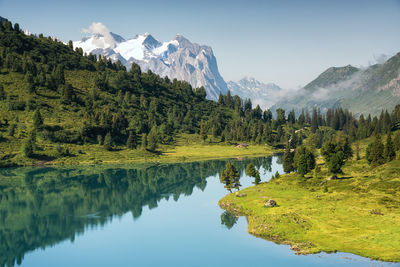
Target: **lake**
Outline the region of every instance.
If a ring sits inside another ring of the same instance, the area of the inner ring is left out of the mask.
[[[227,159],[199,162],[172,164],[101,165],[91,166],[31,168],[9,168],[0,170],[0,266],[195,266],[378,266],[395,264],[374,261],[354,255],[345,253],[308,255],[304,256],[295,255],[287,245],[280,245],[251,236],[247,231],[247,222],[245,217],[236,218],[218,207],[217,201],[228,193],[220,182],[218,173],[224,169]],[[262,181],[266,181],[277,172],[282,173],[281,159],[275,156],[250,159],[233,159],[229,160],[240,170],[242,187],[252,186],[253,179],[244,174],[245,165],[252,162],[260,171]]]

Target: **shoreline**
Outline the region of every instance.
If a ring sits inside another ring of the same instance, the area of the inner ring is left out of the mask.
[[[327,180],[328,175],[324,173],[317,177],[309,177],[301,179],[296,173],[282,175],[276,179],[240,190],[241,198],[232,193],[219,200],[218,205],[223,209],[237,216],[246,216],[248,223],[248,234],[279,244],[287,244],[297,254],[333,253],[338,252],[350,253],[373,260],[396,263],[400,262],[400,234],[396,229],[400,222],[400,212],[394,198],[392,184],[400,184],[400,180],[396,173],[400,160],[395,160],[387,166],[371,169],[367,167],[365,161],[355,161],[345,167],[345,172],[348,176],[337,180]],[[263,206],[268,199],[274,199],[279,206],[273,208]],[[382,183],[387,183],[386,187],[382,187]]]
[[[48,161],[31,159],[22,163],[12,162],[8,165],[2,166],[0,168],[38,167],[82,166],[116,164],[138,164],[147,163],[151,164],[162,163],[179,163],[212,160],[222,159],[239,158],[243,157],[248,158],[266,156],[272,156],[280,153],[281,151],[266,145],[250,145],[249,148],[238,148],[228,145],[202,145],[196,144],[194,145],[179,146],[165,148],[158,152],[158,155],[147,151],[135,150],[103,151],[94,146],[90,149],[103,156],[97,156],[89,158],[85,154],[81,155],[78,151],[82,149],[78,146],[72,148],[75,153],[71,156]]]

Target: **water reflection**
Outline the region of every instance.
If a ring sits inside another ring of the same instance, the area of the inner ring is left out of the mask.
[[[13,266],[21,263],[25,254],[38,248],[43,248],[54,245],[64,240],[68,239],[73,242],[77,234],[83,234],[86,229],[107,224],[114,217],[130,212],[134,219],[141,216],[143,207],[156,208],[160,199],[171,199],[177,201],[181,195],[191,195],[195,187],[204,190],[207,185],[206,177],[217,175],[225,167],[227,160],[210,161],[176,164],[170,164],[123,166],[94,166],[70,168],[17,168],[0,170],[0,266]],[[241,160],[235,160],[234,164],[242,175],[247,164],[251,162],[257,167],[267,171],[271,171],[272,157]],[[221,223],[230,229],[236,222],[237,218],[225,212],[221,217]]]
[[[238,217],[237,217],[233,214],[226,211],[221,214],[221,224],[225,226],[227,229],[231,229],[237,222],[238,221]]]

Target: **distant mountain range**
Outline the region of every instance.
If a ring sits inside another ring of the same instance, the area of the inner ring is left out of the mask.
[[[161,76],[167,76],[172,79],[185,80],[195,87],[203,86],[206,90],[208,99],[216,100],[221,93],[225,95],[229,89],[233,95],[238,95],[243,99],[250,98],[254,105],[260,105],[263,109],[268,108],[275,109],[280,106],[286,110],[294,109],[299,112],[304,108],[312,109],[314,107],[320,108],[323,113],[326,109],[340,106],[349,109],[356,114],[367,113],[377,114],[383,109],[391,110],[394,106],[400,102],[400,54],[396,55],[383,64],[378,64],[362,69],[349,65],[342,67],[332,67],[323,72],[314,80],[301,89],[287,94],[278,85],[271,83],[265,84],[254,79],[246,77],[236,82],[232,81],[226,83],[219,72],[217,62],[211,47],[193,43],[181,35],[176,35],[170,42],[160,42],[148,33],[143,34],[127,40],[120,36],[109,31],[100,33],[95,33],[91,35],[73,43],[75,47],[81,47],[84,52],[105,56],[115,61],[119,60],[129,69],[133,62],[139,64],[143,71],[150,70]]]
[[[168,42],[160,42],[148,33],[142,35],[138,35],[131,39],[126,40],[122,37],[111,32],[102,32],[102,34],[97,33],[78,41],[74,42],[74,47],[81,47],[84,52],[105,56],[115,61],[119,60],[129,69],[134,61],[141,66],[142,71],[150,70],[162,77],[167,76],[172,79],[184,80],[190,83],[194,87],[204,87],[207,93],[208,98],[216,100],[220,93],[226,94],[228,89],[226,84],[219,72],[217,62],[211,47],[193,43],[181,35],[176,35],[175,38]]]
[[[248,98],[252,100],[253,106],[260,105],[261,109],[266,109],[272,106],[279,99],[280,93],[282,89],[276,84],[272,83],[265,84],[253,78],[249,77],[245,77],[237,82],[229,81],[227,84],[229,89],[233,95],[237,95],[244,99]]]
[[[313,107],[320,108],[323,113],[329,108],[340,107],[347,108],[355,114],[369,114],[378,115],[382,109],[392,110],[398,104],[400,104],[400,52],[394,56],[388,59],[385,63],[372,65],[367,68],[357,68],[350,65],[343,67],[333,67],[326,70],[302,89],[293,94],[282,99],[275,104],[272,109],[281,107],[286,110],[295,109],[298,113],[303,108],[313,109]]]

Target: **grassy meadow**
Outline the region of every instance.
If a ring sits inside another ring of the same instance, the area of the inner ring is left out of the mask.
[[[294,251],[299,254],[317,253],[322,251],[329,252],[347,252],[378,260],[400,262],[400,232],[398,227],[400,223],[400,161],[399,157],[395,160],[375,168],[371,168],[361,153],[361,160],[353,159],[347,162],[343,169],[344,173],[335,180],[330,180],[322,158],[318,158],[318,163],[321,168],[319,173],[314,172],[302,177],[295,173],[286,174],[269,182],[241,190],[245,197],[236,197],[236,194],[230,194],[220,200],[219,205],[223,208],[235,214],[247,216],[249,224],[248,229],[250,234],[279,243],[289,244]],[[279,206],[271,208],[263,206],[267,199],[274,199]],[[369,140],[367,138],[360,146],[363,152]]]

